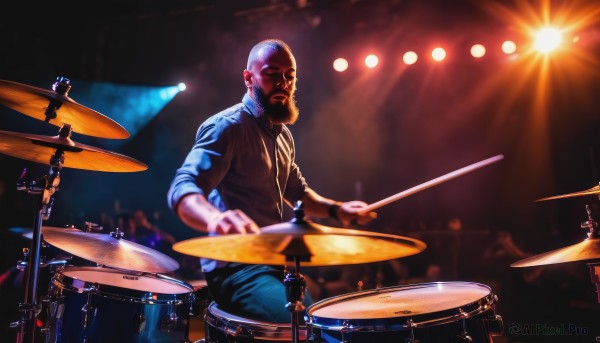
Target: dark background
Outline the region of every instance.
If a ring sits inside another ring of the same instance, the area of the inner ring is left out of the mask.
[[[74,140],[130,156],[149,165],[148,171],[136,173],[108,173],[64,168],[61,173],[61,182],[47,226],[81,225],[85,220],[97,221],[101,211],[113,215],[117,200],[121,209],[144,209],[157,224],[180,240],[196,236],[166,208],[166,194],[170,181],[192,144],[197,127],[205,118],[239,101],[244,93],[242,74],[250,48],[262,38],[281,38],[291,46],[298,64],[298,102],[302,117],[292,128],[297,148],[297,161],[310,185],[322,195],[341,200],[361,199],[369,204],[488,157],[504,154],[501,161],[378,209],[379,217],[367,229],[420,238],[429,245],[425,253],[401,261],[408,268],[406,279],[419,279],[430,261],[443,265],[438,279],[488,283],[499,296],[498,313],[504,317],[507,341],[592,341],[599,333],[597,296],[585,261],[522,269],[509,268],[516,256],[488,260],[483,257],[500,232],[508,232],[521,250],[534,255],[575,244],[587,238],[580,222],[586,221],[586,204],[596,217],[598,198],[594,195],[539,203],[536,199],[588,189],[598,184],[599,74],[599,5],[594,1],[375,1],[122,1],[2,4],[0,10],[0,78],[49,90],[57,75],[72,79],[71,99],[94,99],[82,104],[113,118],[117,116],[94,107],[95,95],[78,92],[78,83],[104,83],[127,87],[163,87],[185,82],[189,89],[177,95],[150,122],[122,143],[74,134]],[[13,187],[25,166],[33,178],[47,173],[48,166],[2,155],[0,177],[3,182],[1,222],[2,226],[3,309],[0,333],[10,341],[14,336],[7,323],[18,318],[16,307],[24,292],[22,279],[13,270],[29,241],[15,232],[15,228],[32,229],[33,208],[29,197]],[[542,24],[545,11],[555,22],[568,26],[565,50],[545,59],[529,51],[531,38],[525,27]],[[1,106],[1,130],[56,135],[57,128]],[[568,325],[589,328],[588,336],[510,335],[508,328],[515,323],[553,326]],[[514,39],[520,50],[511,60],[498,48],[504,39]],[[441,63],[433,63],[427,54],[437,44],[446,47],[449,56]],[[380,54],[380,65],[372,71],[360,65],[368,51]],[[470,45],[480,42],[488,47],[486,56],[479,61],[469,56]],[[330,65],[337,56],[347,57],[351,67],[344,73],[334,72]],[[414,49],[420,56],[417,64],[407,67],[400,62],[403,52]],[[462,232],[448,235],[447,221],[460,218]],[[525,274],[539,272],[534,281],[526,281]]]

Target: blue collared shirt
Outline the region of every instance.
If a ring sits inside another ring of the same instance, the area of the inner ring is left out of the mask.
[[[181,166],[176,172],[167,195],[169,207],[174,210],[185,195],[199,193],[207,197],[208,201],[221,211],[232,209],[240,209],[256,222],[259,227],[266,226],[282,222],[284,199],[293,204],[302,197],[308,187],[295,160],[295,150],[293,138],[288,128],[284,125],[274,125],[257,110],[252,99],[246,94],[240,103],[210,117],[199,127],[194,145]],[[207,272],[226,264],[221,261],[202,259],[203,270]]]

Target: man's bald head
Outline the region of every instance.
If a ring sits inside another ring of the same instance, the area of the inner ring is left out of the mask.
[[[247,63],[247,69],[250,70],[252,66],[252,64],[261,59],[263,54],[260,50],[267,49],[271,49],[277,51],[283,51],[287,52],[291,56],[293,56],[291,49],[286,43],[280,40],[276,39],[266,39],[256,44],[250,51]]]

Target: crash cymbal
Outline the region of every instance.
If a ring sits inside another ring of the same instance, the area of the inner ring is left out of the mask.
[[[382,261],[413,255],[422,251],[427,247],[424,242],[414,239],[392,235],[359,230],[334,228],[310,222],[296,222],[295,221],[272,225],[262,228],[258,234],[236,234],[195,238],[175,243],[172,248],[178,252],[188,255],[226,261],[254,264],[283,265],[292,258],[297,257],[304,266],[324,266],[354,264]]]
[[[115,238],[109,234],[89,233],[73,228],[44,227],[42,229],[42,236],[44,241],[51,245],[76,256],[96,263],[104,266],[135,271],[158,273],[170,272],[179,268],[179,263],[172,258],[160,252],[147,247],[127,240],[123,238]]]
[[[582,191],[566,194],[554,196],[543,198],[536,200],[536,202],[543,201],[559,199],[566,198],[582,196],[593,195],[600,195],[600,186],[595,186],[591,188],[583,191]]]
[[[49,164],[51,158],[58,149],[64,151],[64,160],[63,167],[97,171],[116,172],[134,172],[146,170],[148,168],[146,164],[129,157],[116,153],[76,142],[67,137],[36,135],[4,131],[0,131],[0,153],[27,160],[44,164]]]
[[[26,115],[49,123],[56,126],[61,127],[65,124],[71,125],[75,133],[104,138],[124,139],[130,136],[126,129],[111,119],[100,113],[86,107],[78,103],[69,97],[52,90],[48,90],[5,80],[0,80],[0,104],[4,105],[14,110]],[[56,117],[47,119],[46,114],[48,106],[52,106],[59,107],[53,111]]]
[[[545,265],[562,263],[594,259],[600,259],[600,238],[589,238],[581,242],[564,248],[558,249],[530,257],[521,260],[511,264],[511,267],[525,267]]]

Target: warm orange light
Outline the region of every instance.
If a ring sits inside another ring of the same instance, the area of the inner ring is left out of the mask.
[[[555,28],[550,27],[546,27],[535,34],[534,49],[542,53],[546,54],[551,52],[557,48],[562,41],[562,32]]]

